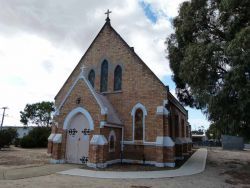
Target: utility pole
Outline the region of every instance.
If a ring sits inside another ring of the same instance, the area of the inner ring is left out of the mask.
[[[3,111],[2,119],[1,124],[1,130],[2,132],[2,128],[4,120],[5,114],[5,110],[9,108],[7,107],[2,107]]]

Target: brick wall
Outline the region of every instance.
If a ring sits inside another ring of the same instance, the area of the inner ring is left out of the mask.
[[[167,136],[178,137],[185,136],[186,118],[184,114],[173,104],[170,105],[171,114],[170,117],[156,115],[157,106],[163,106],[163,100],[168,98],[168,92],[165,87],[126,43],[120,37],[110,26],[109,24],[105,24],[103,28],[73,71],[56,97],[55,102],[56,106],[59,106],[69,89],[79,74],[81,65],[86,66],[86,77],[88,77],[88,73],[92,68],[95,72],[95,91],[100,92],[100,81],[101,63],[106,59],[109,65],[108,84],[108,91],[104,93],[116,111],[124,125],[124,140],[128,141],[132,140],[133,126],[133,119],[130,112],[137,103],[143,104],[147,110],[147,115],[145,118],[145,141],[150,142],[155,142],[157,136]],[[88,110],[92,117],[95,125],[94,130],[90,136],[90,140],[93,134],[103,134],[107,139],[111,128],[104,128],[100,130],[99,123],[103,118],[100,114],[100,109],[85,83],[81,80],[77,84],[63,106],[58,117],[55,118],[59,125],[58,132],[63,133],[63,139],[60,157],[64,156],[66,145],[66,133],[62,129],[64,120],[69,112],[78,106],[81,106]],[[152,154],[159,151],[164,158],[157,160],[162,161],[170,159],[164,157],[174,154],[173,148],[163,149],[158,149],[154,146],[134,145],[125,145],[124,152],[124,157],[141,159],[143,154],[146,160],[156,160]],[[120,145],[117,140],[121,140],[121,129],[112,129],[116,132],[117,138],[115,153],[108,153],[108,145],[102,147],[90,146],[89,155],[90,161],[110,160],[115,159],[120,157]],[[114,71],[117,65],[122,66],[122,90],[117,92],[113,92],[114,82]],[[179,122],[178,129],[175,128],[175,116],[178,115]],[[81,97],[81,103],[76,105],[76,99]],[[180,126],[183,119],[185,125]],[[171,154],[165,154],[169,152]]]

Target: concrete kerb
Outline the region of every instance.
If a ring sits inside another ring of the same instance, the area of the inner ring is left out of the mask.
[[[178,169],[173,170],[151,171],[139,171],[135,172],[135,171],[129,172],[125,172],[103,171],[87,170],[81,169],[73,169],[60,172],[57,174],[66,175],[79,176],[95,178],[120,179],[138,179],[159,178],[164,178],[173,177],[186,176],[200,173],[204,171],[205,170],[207,154],[207,149],[205,148],[200,148]]]

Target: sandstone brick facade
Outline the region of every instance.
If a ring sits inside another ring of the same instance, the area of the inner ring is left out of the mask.
[[[89,139],[87,163],[83,157],[81,160],[94,167],[104,167],[109,164],[117,162],[147,163],[159,166],[174,166],[176,156],[182,156],[183,153],[189,153],[191,149],[185,138],[189,138],[188,131],[187,112],[179,103],[169,91],[168,89],[154,74],[138,56],[134,51],[111,26],[110,22],[107,21],[63,86],[55,98],[55,104],[57,108],[57,112],[54,119],[56,123],[57,128],[51,132],[61,139],[52,139],[48,144],[48,153],[52,153],[52,159],[67,162],[67,144],[74,141],[74,133],[69,131],[75,114],[83,113],[93,127],[87,134],[82,129],[72,130],[80,134],[79,140],[84,139]],[[101,77],[101,65],[105,59],[108,63],[107,91],[100,93]],[[114,91],[114,71],[118,64],[122,69],[122,89],[118,91]],[[143,128],[141,129],[143,137],[141,140],[136,140],[135,135],[138,117],[136,113],[138,109],[142,110],[142,117],[140,116]],[[94,70],[95,73],[94,84],[93,88],[88,80],[88,75],[90,70]],[[178,144],[175,144],[177,138],[180,138]],[[81,70],[82,66],[86,67]],[[114,142],[110,141],[114,138]]]

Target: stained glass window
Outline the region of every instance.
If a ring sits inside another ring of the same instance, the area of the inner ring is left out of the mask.
[[[134,134],[135,138],[133,139],[138,140],[143,140],[143,111],[141,109],[137,109],[135,115],[135,136]]]
[[[104,92],[107,91],[108,87],[108,62],[105,60],[104,60],[101,66],[101,75],[100,88],[100,92]]]
[[[114,91],[117,91],[122,89],[122,70],[121,66],[118,65],[115,69],[114,74]]]
[[[89,72],[88,79],[91,84],[93,88],[94,87],[95,81],[95,73],[93,69]]]

